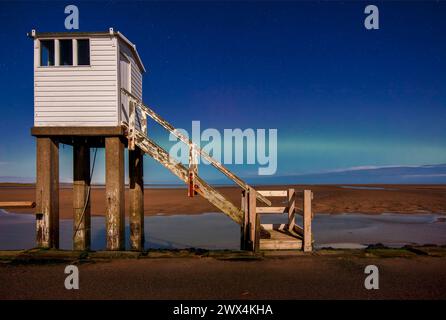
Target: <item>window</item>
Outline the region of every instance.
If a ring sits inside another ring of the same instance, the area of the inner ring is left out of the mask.
[[[64,39],[40,40],[40,66],[73,66],[75,63],[79,66],[90,66],[90,39]],[[76,41],[77,46],[73,46],[73,41]]]
[[[89,39],[80,39],[78,40],[77,41],[77,47],[78,65],[90,65],[90,52]]]
[[[41,40],[40,42],[41,46],[40,57],[40,65],[43,66],[54,66],[54,59],[55,55],[54,46],[54,40]]]
[[[73,53],[72,40],[70,39],[68,40],[59,40],[59,62],[61,66],[72,65],[73,65]]]

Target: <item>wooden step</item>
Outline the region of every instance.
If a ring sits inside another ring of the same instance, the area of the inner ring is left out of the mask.
[[[260,239],[260,250],[302,250],[302,240],[287,232],[276,230],[268,230],[270,237],[269,239]]]

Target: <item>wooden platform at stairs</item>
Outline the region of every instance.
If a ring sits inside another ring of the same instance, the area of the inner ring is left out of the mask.
[[[266,230],[270,233],[270,238],[260,238],[260,250],[301,250],[303,242],[301,238],[287,231],[283,230]]]

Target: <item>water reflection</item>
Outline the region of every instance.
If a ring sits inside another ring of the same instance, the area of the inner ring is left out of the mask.
[[[355,248],[379,242],[389,246],[402,246],[406,244],[446,244],[446,224],[444,216],[433,214],[414,214],[410,215],[396,214],[368,215],[358,214],[328,215],[316,215],[313,224],[313,228],[316,248],[328,246],[343,248]],[[223,214],[217,213],[209,213],[195,215],[145,216],[145,248],[179,249],[184,248],[223,249],[239,249],[240,230],[239,226]],[[33,248],[35,241],[35,226],[34,215],[6,213],[0,209],[0,249],[4,250]],[[105,217],[92,217],[92,250],[105,249]],[[72,249],[73,224],[72,220],[65,219],[60,221],[60,249]],[[266,215],[261,217],[262,223],[286,223],[286,216]],[[128,249],[128,242],[129,228],[126,220],[126,244]],[[301,224],[301,218],[297,217],[298,223]]]

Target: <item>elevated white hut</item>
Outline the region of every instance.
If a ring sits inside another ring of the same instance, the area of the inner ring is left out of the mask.
[[[28,35],[34,39],[34,127],[115,127],[128,120],[128,104],[125,97],[120,94],[120,87],[125,89],[142,100],[142,75],[145,71],[144,66],[134,45],[122,34],[110,28],[108,32],[57,32],[41,33],[34,30]]]

